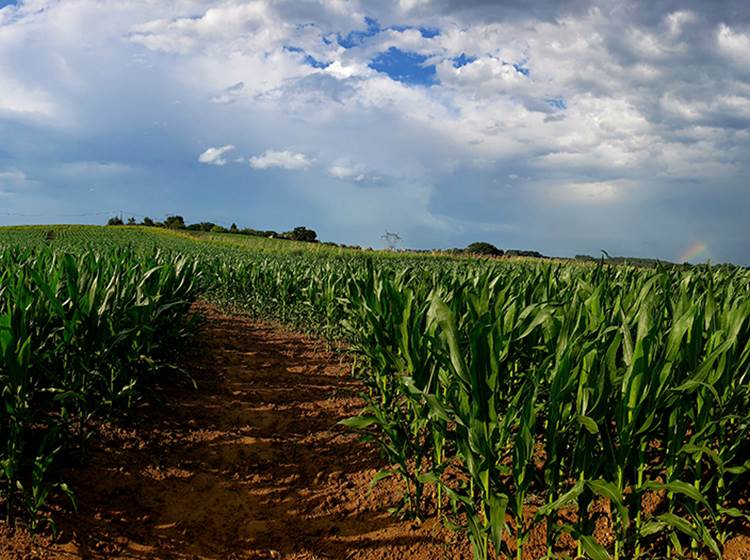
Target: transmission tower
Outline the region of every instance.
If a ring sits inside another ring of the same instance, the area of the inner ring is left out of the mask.
[[[380,237],[386,242],[388,249],[392,251],[396,249],[396,245],[402,240],[399,234],[394,232],[389,232],[386,230],[385,234]]]

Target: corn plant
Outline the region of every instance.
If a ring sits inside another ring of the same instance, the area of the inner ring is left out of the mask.
[[[50,492],[58,491],[72,498],[72,491],[63,481],[55,480],[54,462],[59,453],[85,452],[87,438],[93,423],[104,418],[113,418],[131,409],[171,367],[181,344],[191,332],[193,322],[186,320],[188,309],[196,294],[200,274],[193,259],[157,253],[137,254],[131,250],[85,251],[74,254],[45,249],[0,248],[0,436],[4,445],[0,451],[0,494],[7,519],[12,522],[20,513],[30,518],[32,528],[49,521],[43,515]]]

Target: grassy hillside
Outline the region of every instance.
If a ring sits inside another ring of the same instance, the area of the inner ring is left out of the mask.
[[[281,239],[224,233],[212,233],[139,226],[44,225],[0,227],[0,244],[24,246],[28,247],[44,245],[67,250],[90,247],[130,246],[140,248],[161,248],[167,250],[176,250],[192,253],[223,249],[260,254],[312,254],[322,256],[352,256],[375,255],[385,258],[397,258],[405,256],[423,258],[441,254],[437,253],[403,253],[373,250],[361,250],[341,247],[320,243],[311,243]]]

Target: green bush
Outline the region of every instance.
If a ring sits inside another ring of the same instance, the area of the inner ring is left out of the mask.
[[[489,243],[485,242],[476,242],[471,244],[466,248],[466,252],[482,255],[491,256],[501,256],[505,253],[493,245]]]

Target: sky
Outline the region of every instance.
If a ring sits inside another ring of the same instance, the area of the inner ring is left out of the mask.
[[[179,213],[189,222],[205,221],[281,231],[305,224],[326,240],[382,248],[384,231],[399,232],[404,248],[460,247],[483,240],[505,249],[531,249],[549,255],[602,254],[653,257],[673,261],[750,263],[750,8],[746,1],[677,2],[469,0],[159,0],[0,0],[0,224],[43,223],[102,223],[115,212],[156,218]]]

